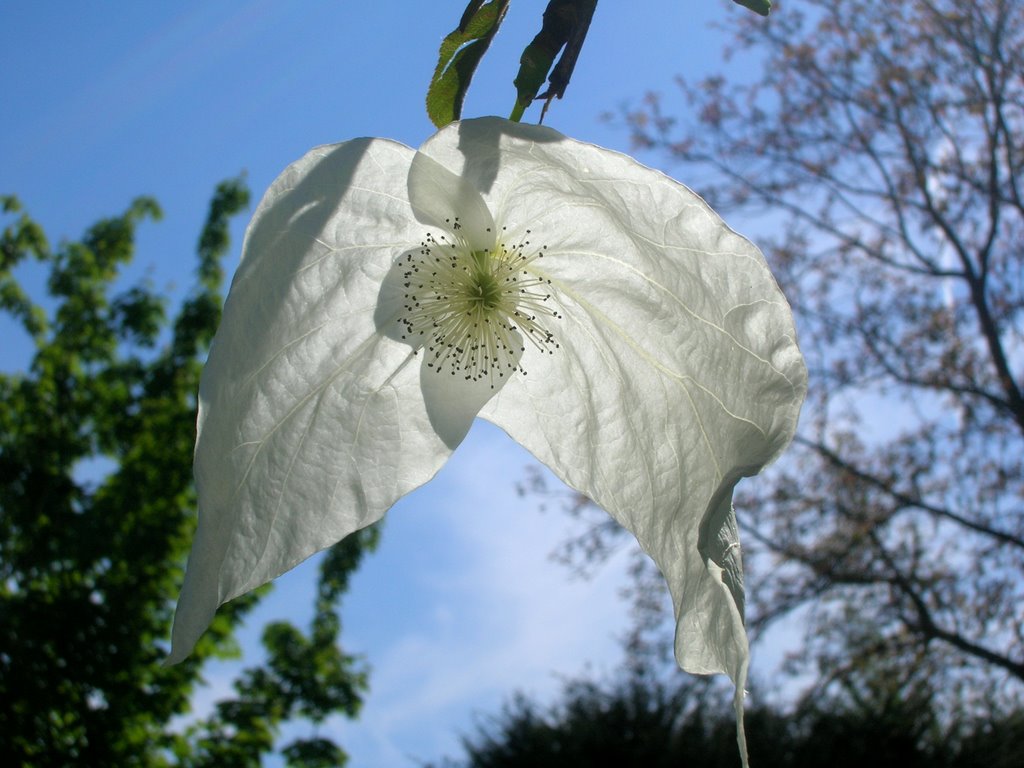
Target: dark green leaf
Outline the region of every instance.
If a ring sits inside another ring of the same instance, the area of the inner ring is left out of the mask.
[[[771,8],[771,0],[733,0],[734,2],[747,8],[762,16],[768,16]]]
[[[286,760],[288,768],[337,768],[346,764],[348,757],[346,753],[331,741],[320,738],[313,738],[309,739],[298,739],[283,749],[282,753]]]
[[[465,11],[458,27],[443,40],[439,52],[438,62],[429,87],[426,102],[428,116],[438,129],[460,117],[464,99],[476,67],[488,48],[506,13],[510,0],[471,0]]]
[[[564,94],[589,27],[598,0],[551,0],[543,15],[542,29],[524,51],[521,57],[521,66],[514,83],[517,90],[517,100],[510,119],[514,121],[520,120],[527,107],[535,98],[561,98]],[[543,94],[537,96],[550,70],[550,88]],[[564,46],[564,51],[551,72],[552,64]]]

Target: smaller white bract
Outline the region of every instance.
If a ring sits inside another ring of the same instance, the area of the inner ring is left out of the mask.
[[[274,578],[316,552],[380,518],[395,501],[431,478],[464,437],[477,414],[499,425],[567,483],[600,505],[634,534],[662,571],[672,594],[677,618],[676,656],[683,669],[698,673],[726,672],[736,684],[738,712],[747,668],[741,557],[731,501],[734,484],[777,456],[792,438],[806,387],[806,372],[795,339],[792,314],[756,247],[732,231],[695,193],[621,154],[568,139],[554,130],[488,118],[451,124],[415,150],[385,139],[363,139],[315,149],[286,170],[267,191],[247,231],[243,254],[201,382],[195,470],[199,499],[199,523],[175,620],[171,662],[187,656],[221,604]]]

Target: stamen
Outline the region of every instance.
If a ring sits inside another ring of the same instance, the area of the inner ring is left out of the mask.
[[[528,239],[515,246],[498,245],[492,250],[474,251],[457,235],[461,227],[456,217],[450,225],[457,241],[452,243],[444,234],[437,239],[429,233],[417,252],[406,256],[404,315],[400,319],[406,330],[402,337],[425,348],[428,368],[474,381],[486,378],[493,389],[497,381],[517,371],[526,372],[518,363],[518,352],[525,352],[524,339],[538,349],[551,354],[560,346],[537,318],[561,319],[561,315],[546,303],[552,298],[547,287],[551,282],[528,269],[534,261],[543,257],[544,248],[527,252]]]

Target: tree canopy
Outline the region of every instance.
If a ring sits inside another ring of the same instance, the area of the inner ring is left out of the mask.
[[[123,214],[96,222],[81,239],[54,247],[13,196],[1,199],[5,226],[0,235],[0,308],[29,336],[35,351],[26,370],[0,374],[0,753],[17,765],[250,766],[279,747],[289,766],[340,765],[345,759],[343,749],[325,738],[299,738],[283,746],[276,744],[280,724],[297,718],[319,723],[332,713],[356,714],[366,685],[365,665],[340,647],[337,603],[363,553],[375,544],[373,528],[331,549],[323,559],[308,632],[281,621],[264,627],[265,662],[244,670],[234,683],[234,696],[217,703],[212,714],[188,716],[190,699],[209,660],[239,655],[233,633],[265,592],[234,602],[223,610],[193,656],[179,666],[165,666],[173,603],[180,586],[195,518],[192,464],[199,371],[220,317],[223,255],[227,250],[229,218],[248,206],[249,192],[239,179],[218,186],[199,240],[196,285],[172,317],[161,294],[145,284],[123,286],[119,271],[133,258],[136,227],[161,215],[155,200],[137,198]],[[32,296],[24,276],[45,273],[45,296]]]

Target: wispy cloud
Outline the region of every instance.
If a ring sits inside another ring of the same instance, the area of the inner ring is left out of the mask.
[[[624,581],[624,563],[614,563],[590,581],[572,579],[567,569],[550,559],[550,553],[567,534],[565,517],[555,512],[541,513],[532,500],[518,497],[514,488],[532,459],[498,429],[479,423],[442,473],[433,482],[391,512],[379,552],[356,579],[346,603],[346,637],[351,650],[364,650],[372,666],[371,691],[358,722],[339,724],[339,735],[357,766],[409,764],[456,752],[459,732],[471,731],[475,715],[496,712],[504,699],[517,689],[547,699],[558,691],[563,677],[578,674],[586,668],[608,669],[621,659],[617,636],[626,628],[626,607],[616,594]],[[427,556],[395,561],[393,554],[411,550]]]

